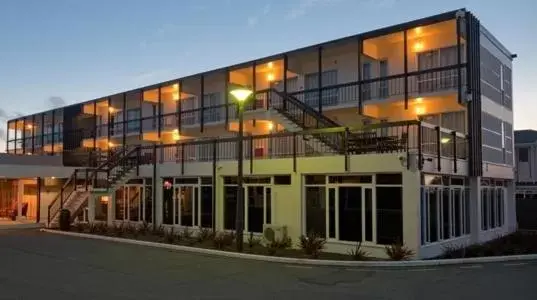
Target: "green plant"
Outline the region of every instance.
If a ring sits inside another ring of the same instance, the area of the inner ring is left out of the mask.
[[[224,249],[227,244],[227,234],[222,232],[218,232],[214,235],[213,240],[213,244],[216,249],[220,250]]]
[[[277,251],[280,250],[290,248],[292,245],[292,239],[286,235],[281,238],[276,238],[275,237],[273,241],[268,242],[267,246],[267,250],[269,255],[276,255]]]
[[[76,227],[76,231],[82,233],[83,231],[84,233],[87,227],[87,224],[85,223],[79,223],[81,222],[77,223],[75,227]]]
[[[352,260],[359,261],[367,260],[369,255],[368,252],[367,252],[361,248],[362,244],[362,242],[359,242],[355,247],[348,252],[352,259]]]
[[[260,245],[261,241],[260,239],[255,236],[254,235],[251,231],[248,238],[248,245],[250,249],[255,247],[256,246]]]
[[[165,235],[165,229],[163,225],[160,225],[160,226],[153,229],[153,235],[155,235],[159,237],[164,237]]]
[[[301,236],[299,241],[299,245],[308,256],[315,259],[318,258],[326,243],[326,239],[325,239],[313,232],[310,232],[307,236],[303,235]]]
[[[410,259],[414,254],[414,251],[410,249],[402,243],[398,241],[389,246],[385,246],[385,251],[389,258],[397,261]]]
[[[71,221],[71,212],[67,209],[62,209],[60,212],[59,220],[59,224],[60,230],[65,231],[70,231]]]
[[[165,241],[170,244],[171,244],[175,243],[177,239],[177,235],[175,234],[174,229],[172,226],[168,231],[165,232]]]
[[[138,236],[139,232],[137,226],[133,224],[129,223],[126,227],[126,233],[127,233],[131,235],[135,238]]]
[[[100,223],[96,225],[97,227],[97,232],[100,234],[106,235],[108,233],[109,229],[109,228],[106,223]]]
[[[90,223],[88,227],[88,229],[89,233],[93,234],[98,233],[99,229],[99,224],[91,223]]]
[[[118,224],[114,224],[113,229],[113,235],[117,237],[121,237],[123,236],[125,231],[125,227],[123,223],[116,223]]]
[[[211,229],[205,228],[201,228],[198,233],[196,237],[197,237],[197,241],[200,243],[202,243],[208,240],[212,239],[212,237],[213,233]]]
[[[150,225],[147,221],[143,221],[141,225],[138,228],[138,233],[141,235],[146,235],[150,230]]]

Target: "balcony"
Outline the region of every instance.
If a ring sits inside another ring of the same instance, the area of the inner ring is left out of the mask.
[[[307,157],[340,155],[338,156],[382,154],[391,153],[403,153],[407,158],[411,156],[416,157],[416,168],[430,172],[465,172],[464,168],[467,157],[467,139],[464,134],[419,121],[407,121],[372,125],[359,128],[347,128],[341,127],[318,130],[312,130],[296,133],[284,132],[264,135],[248,136],[243,140],[244,158],[250,160]],[[159,163],[173,163],[208,162],[214,159],[218,161],[237,161],[237,137],[187,141],[174,144],[163,145],[159,147],[160,155]],[[147,147],[144,151],[151,152],[151,148]],[[212,155],[217,152],[216,158]]]

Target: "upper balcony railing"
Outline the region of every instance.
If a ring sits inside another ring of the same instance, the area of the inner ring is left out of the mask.
[[[402,99],[406,96],[413,98],[440,93],[453,92],[466,86],[465,65],[453,65],[449,66],[389,76],[322,87],[321,89],[315,89],[287,92],[292,96],[314,109],[318,109],[319,93],[322,106],[335,106],[356,103],[360,100],[364,103],[389,99]],[[237,106],[233,103],[186,110],[160,114],[160,123],[158,114],[135,119],[128,119],[124,122],[115,122],[112,127],[108,124],[97,125],[95,129],[84,133],[84,138],[97,138],[122,136],[124,132],[130,134],[157,131],[159,123],[161,130],[179,129],[191,126],[199,126],[202,122],[206,125],[215,124],[236,119],[237,115]],[[62,143],[64,134],[60,132],[42,135],[37,131],[35,136],[26,136],[15,139],[8,139],[9,153],[27,153],[31,149],[36,152],[45,145],[58,144]],[[265,110],[272,106],[270,90],[256,91],[256,101],[248,104],[245,108],[246,111],[257,110]]]
[[[408,156],[417,155],[420,169],[426,158],[438,161],[437,170],[441,171],[441,160],[452,161],[456,171],[458,161],[467,160],[467,138],[464,134],[419,121],[404,121],[398,122],[377,124],[356,128],[343,127],[309,130],[301,132],[286,132],[263,135],[249,136],[243,138],[243,158],[251,160],[281,158],[291,158],[321,156],[339,155],[347,157],[351,155],[392,153],[404,153]],[[240,138],[236,137],[226,138],[196,140],[156,146],[159,153],[158,163],[166,163],[171,162],[183,165],[190,162],[231,161],[237,160],[238,156],[237,149]],[[142,164],[152,164],[153,146],[143,146],[141,150]],[[340,145],[332,145],[325,140],[334,140],[330,137],[336,137],[341,141]]]

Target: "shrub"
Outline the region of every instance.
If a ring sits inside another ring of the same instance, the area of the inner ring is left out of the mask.
[[[70,231],[71,219],[71,214],[69,210],[67,209],[62,209],[60,212],[59,220],[59,224],[60,230],[65,231]]]
[[[174,229],[172,226],[168,231],[165,232],[165,241],[170,244],[171,244],[175,243],[177,239],[177,235],[175,234]]]
[[[122,237],[123,236],[125,231],[125,227],[123,223],[118,223],[120,224],[114,224],[113,228],[113,232],[114,236],[118,237]]]
[[[303,249],[304,253],[310,257],[315,259],[319,257],[320,254],[326,243],[326,239],[325,239],[318,235],[313,232],[312,232],[307,235],[303,235],[300,237],[299,246]]]
[[[138,236],[138,229],[136,225],[129,223],[126,227],[126,233],[130,234],[131,235],[135,238]]]
[[[108,233],[108,229],[109,229],[106,223],[100,223],[95,226],[97,227],[96,229],[97,233],[105,235]]]
[[[76,224],[76,231],[81,233],[85,232],[85,231],[87,227],[85,223],[80,223],[80,222]]]
[[[146,235],[150,230],[150,225],[147,221],[143,221],[143,222],[138,228],[138,233],[141,235]]]
[[[213,244],[216,249],[221,250],[225,248],[228,244],[229,239],[227,234],[223,232],[219,232],[215,234],[213,238]]]
[[[399,241],[389,246],[386,246],[385,249],[386,254],[390,257],[390,259],[398,261],[402,260],[406,260],[410,258],[414,255],[414,251],[405,246],[404,244]]]
[[[213,233],[211,229],[205,228],[201,228],[198,233],[197,235],[197,239],[199,243],[202,243],[208,240],[211,240],[212,238]]]
[[[260,245],[261,241],[260,239],[255,236],[254,235],[251,231],[248,238],[248,245],[250,249],[255,247],[256,246]]]
[[[165,235],[165,229],[163,225],[158,226],[160,227],[154,228],[153,233],[155,235],[159,237],[164,237]]]
[[[270,255],[276,255],[277,251],[280,250],[290,248],[292,245],[292,241],[290,237],[286,236],[285,236],[280,239],[276,238],[272,241],[268,243],[267,248],[269,256]]]
[[[352,259],[352,260],[359,261],[367,260],[369,255],[365,250],[361,249],[362,244],[360,241],[355,247],[348,252]]]
[[[91,223],[90,223],[88,227],[89,234],[90,233],[92,234],[99,233],[99,224]]]

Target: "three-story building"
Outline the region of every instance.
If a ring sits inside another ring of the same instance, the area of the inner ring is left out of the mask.
[[[308,47],[149,86],[9,121],[8,156],[33,161],[20,169],[18,178],[35,178],[39,211],[32,213],[45,222],[57,223],[60,208],[66,208],[92,222],[147,222],[169,226],[233,230],[236,222],[238,145],[242,142],[245,232],[261,233],[266,226],[285,227],[292,239],[313,231],[327,238],[327,251],[346,252],[359,242],[374,255],[383,255],[384,246],[400,240],[417,252],[418,258],[439,255],[446,243],[464,244],[481,242],[515,230],[513,167],[512,54],[482,26],[473,14],[461,9]],[[242,123],[245,136],[239,137],[239,106],[228,91],[239,87],[251,90],[254,96],[245,104]],[[67,177],[55,195],[44,200],[41,196],[51,178]],[[35,170],[39,157],[57,157],[57,171],[45,167]],[[21,199],[17,211],[21,214]]]

